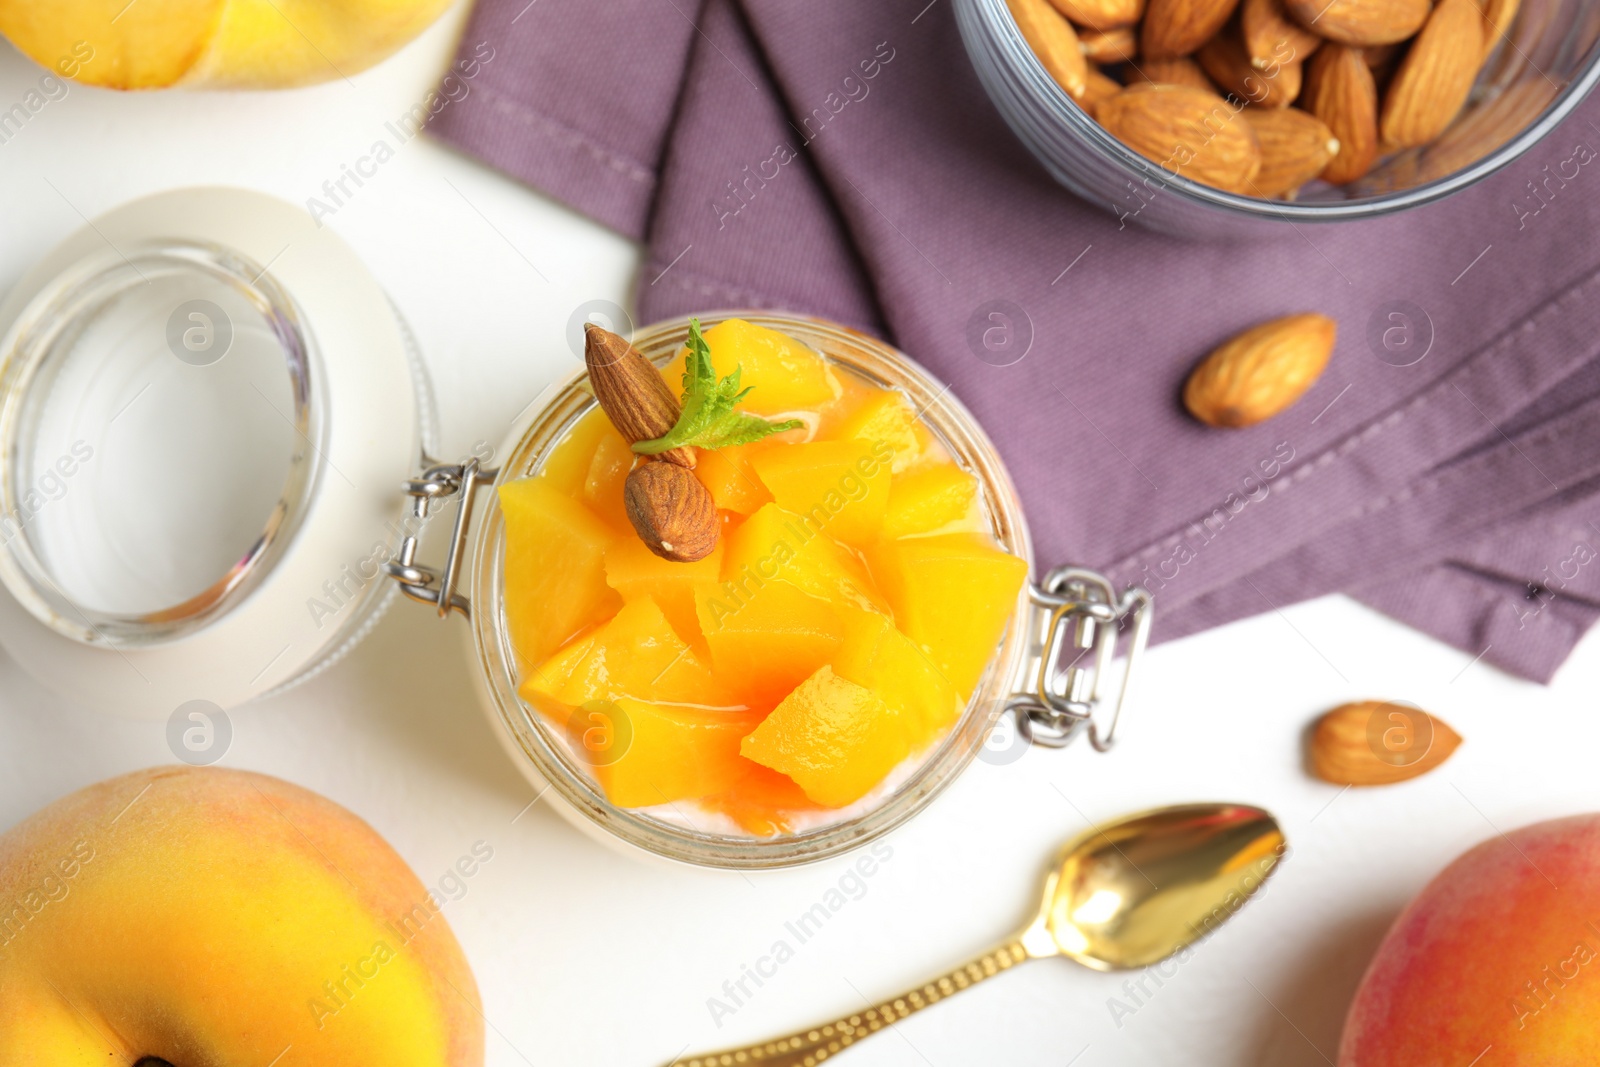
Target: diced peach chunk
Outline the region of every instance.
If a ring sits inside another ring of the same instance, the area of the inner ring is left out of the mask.
[[[923,648],[964,700],[969,699],[1016,607],[1017,596],[1029,569],[1025,561],[1000,550],[982,535],[962,533],[882,541],[867,552],[871,573],[891,605],[896,626],[909,638]]]
[[[759,837],[792,832],[794,826],[792,817],[797,813],[820,810],[820,806],[810,800],[795,782],[788,777],[752,761],[743,760],[749,772],[724,793],[707,797],[704,802],[708,809],[728,815],[742,829]]]
[[[952,684],[924,650],[902,634],[885,616],[851,611],[844,616],[844,639],[831,663],[836,674],[873,691],[902,714],[910,747],[914,752],[939,736],[959,717],[965,703]]]
[[[626,514],[623,495],[624,484],[636,458],[627,442],[614,430],[598,440],[582,489],[582,497],[586,505],[613,528],[624,533],[633,531]]]
[[[953,463],[935,463],[898,474],[892,480],[883,531],[884,537],[895,538],[932,531],[970,515],[977,497],[977,484],[974,477]]]
[[[893,455],[888,445],[881,441],[845,440],[804,443],[769,449],[754,456],[750,463],[779,506],[812,521],[812,525],[835,539],[861,545],[875,538],[881,531],[888,504],[891,473],[888,461]]]
[[[897,474],[912,465],[922,451],[922,444],[916,432],[918,425],[917,415],[906,396],[898,391],[886,390],[873,390],[872,394],[842,420],[835,437],[884,443],[893,451],[892,470]]]
[[[594,648],[596,629],[592,630],[570,641],[541,664],[531,665],[524,670],[519,692],[532,703],[554,715],[563,715],[568,706],[555,699],[555,695],[566,691],[580,665]]]
[[[711,494],[717,509],[749,515],[773,498],[750,465],[751,449],[758,444],[698,451],[695,474]]]
[[[698,607],[699,626],[709,644],[713,668],[719,681],[726,685],[737,699],[752,707],[771,708],[817,668],[826,663],[838,648],[842,634],[839,615],[825,602],[808,595],[789,583],[773,580],[745,594],[733,587],[702,587]]]
[[[818,529],[815,522],[769,503],[750,516],[728,537],[723,572],[723,579],[746,593],[771,580],[783,580],[820,599],[865,610],[887,611],[887,603],[875,593],[869,574],[854,554]]]
[[[655,555],[631,532],[618,538],[607,550],[605,556],[605,579],[628,603],[647,597],[654,599],[678,636],[688,643],[703,649],[703,640],[696,614],[695,601],[701,588],[714,588],[720,579],[724,548],[720,542],[709,556],[694,562],[674,562]]]
[[[759,716],[664,703],[654,703],[623,697],[610,702],[585,706],[576,718],[584,733],[575,733],[581,756],[586,755],[594,765],[595,775],[612,804],[622,807],[645,807],[724,793],[749,775],[749,762],[740,756],[741,740],[759,720]],[[586,743],[582,734],[591,731],[592,743]]]
[[[504,580],[507,622],[515,649],[524,667],[539,664],[575,634],[610,616],[621,606],[621,599],[604,581],[603,554],[617,535],[585,507],[544,478],[526,478],[501,486],[498,495],[504,523]]]
[[[540,697],[573,707],[594,700],[615,700],[625,697],[641,701],[725,708],[733,704],[726,689],[718,683],[698,655],[672,629],[658,604],[646,595],[624,605],[614,618],[582,640],[588,645],[581,656],[563,650],[556,660],[528,673],[520,687],[523,697],[538,706],[546,706]]]
[[[870,690],[837,676],[825,665],[794,690],[741,744],[741,754],[794,780],[811,800],[828,807],[842,807],[856,801],[880,782],[909,752],[901,715]]]
[[[567,495],[576,498],[580,496],[598,443],[605,435],[619,436],[608,416],[596,406],[579,419],[553,449],[539,470],[538,477],[546,479],[556,488]]]
[[[740,388],[754,387],[740,406],[742,410],[762,415],[817,408],[833,400],[839,391],[833,373],[822,358],[800,343],[776,331],[734,317],[703,331],[714,369],[718,377],[729,375],[737,368],[741,370]],[[662,371],[675,395],[681,391],[686,353],[681,351]]]

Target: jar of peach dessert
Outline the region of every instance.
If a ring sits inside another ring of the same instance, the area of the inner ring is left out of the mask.
[[[465,500],[442,568],[421,567],[411,541],[391,569],[412,597],[470,617],[472,655],[490,721],[513,761],[558,809],[581,828],[628,848],[691,864],[744,870],[816,861],[868,843],[915,816],[979,755],[998,723],[1014,724],[1025,742],[1062,746],[1080,734],[1107,749],[1150,623],[1150,598],[1140,589],[1118,592],[1093,573],[1060,567],[1033,584],[1028,526],[1007,472],[982,428],[947,390],[898,350],[850,329],[797,315],[720,312],[646,327],[631,342],[674,388],[683,377],[686,340],[702,343],[718,376],[740,371],[741,410],[793,427],[749,443],[702,449],[692,474],[715,508],[716,548],[695,562],[662,558],[643,542],[624,495],[630,472],[656,461],[632,451],[582,370],[551,387],[508,438],[499,470],[441,466],[411,484],[422,512],[443,495]],[[1103,702],[1098,691],[1122,639],[1129,657],[1119,694]]]

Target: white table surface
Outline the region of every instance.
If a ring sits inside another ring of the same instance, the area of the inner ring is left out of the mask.
[[[1050,960],[1006,974],[843,1055],[847,1065],[1319,1065],[1334,1058],[1343,1011],[1377,940],[1402,903],[1455,854],[1505,828],[1594,807],[1592,754],[1600,743],[1600,644],[1587,640],[1549,689],[1521,682],[1347,600],[1333,596],[1157,648],[1150,657],[1142,702],[1115,753],[1033,751],[1008,767],[977,764],[930,810],[890,839],[894,855],[845,908],[718,1029],[706,1003],[841,878],[849,859],[759,878],[643,865],[591,842],[539,803],[513,822],[534,795],[498,747],[472,697],[459,637],[425,611],[400,604],[351,658],[297,691],[232,712],[235,736],[222,765],[273,773],[330,796],[370,821],[429,883],[481,839],[495,856],[445,912],[471,961],[484,997],[490,1064],[656,1065],[681,1052],[761,1038],[843,1013],[917,983],[989,947],[1029,914],[1041,866],[1059,843],[1094,821],[1159,803],[1228,798],[1263,805],[1279,815],[1295,851],[1265,891],[1158,989],[1134,1002],[1115,977]],[[385,285],[417,331],[441,398],[446,455],[499,437],[511,416],[572,359],[561,333],[573,308],[596,297],[627,302],[640,257],[636,246],[423,137],[407,143],[332,221]],[[183,184],[234,183],[303,203],[428,90],[448,62],[464,13],[457,9],[394,60],[349,81],[285,93],[124,95],[73,86],[0,149],[0,289],[87,217],[135,197]],[[81,785],[171,759],[162,724],[117,721],[71,708],[0,658],[0,828]],[[1342,792],[1302,773],[1301,734],[1316,714],[1342,701],[1373,696],[1407,699],[1446,718],[1467,740],[1442,770],[1394,788]],[[20,99],[41,72],[0,44],[0,108]],[[1114,995],[1137,1009],[1117,1022],[1107,1003]]]

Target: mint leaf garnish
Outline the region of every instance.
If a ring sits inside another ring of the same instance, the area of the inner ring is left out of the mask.
[[[685,364],[680,417],[664,436],[634,443],[632,448],[637,454],[654,455],[685,446],[713,449],[749,443],[773,434],[804,426],[803,420],[793,419],[776,423],[754,415],[736,411],[735,407],[754,387],[740,389],[742,368],[736,367],[730,375],[718,380],[698,320],[692,318],[689,329],[688,352]]]

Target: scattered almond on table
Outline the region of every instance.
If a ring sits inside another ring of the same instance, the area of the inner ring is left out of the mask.
[[[1337,325],[1330,317],[1315,313],[1299,313],[1263,322],[1237,335],[1217,347],[1191,372],[1183,391],[1183,404],[1197,420],[1211,426],[1235,428],[1253,425],[1284,411],[1311,387],[1324,370],[1335,344]]]
[[[1340,186],[1360,179],[1385,156],[1433,142],[1460,115],[1481,67],[1516,16],[1520,0],[1183,0],[1006,0],[1023,36],[1052,78],[1114,137],[1168,170],[1225,191],[1256,197],[1293,199],[1304,184],[1317,179]],[[1288,111],[1297,118],[1255,121],[1271,111]],[[1182,94],[1148,92],[1152,86],[1185,88]],[[1316,127],[1298,121],[1299,114],[1315,119]]]
[[[1312,729],[1309,747],[1309,768],[1316,777],[1336,785],[1367,786],[1391,784],[1418,777],[1443,763],[1460,744],[1463,738],[1443,721],[1413,706],[1381,701],[1363,701],[1340,706],[1323,715]]]

